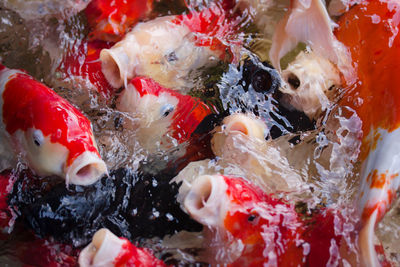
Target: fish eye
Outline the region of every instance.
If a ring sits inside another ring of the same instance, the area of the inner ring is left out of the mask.
[[[287,80],[289,84],[290,84],[293,89],[294,90],[295,90],[299,87],[301,83],[298,77],[293,73],[292,73],[288,76]]]
[[[250,214],[252,215],[249,215],[248,220],[249,222],[253,222],[257,217],[258,216],[254,214]]]
[[[39,130],[35,130],[34,132],[33,130],[32,136],[33,142],[36,146],[40,147],[43,143],[44,142],[44,138],[43,133]]]
[[[166,117],[174,111],[174,106],[170,104],[168,104],[164,105],[161,109],[161,113],[163,117]]]

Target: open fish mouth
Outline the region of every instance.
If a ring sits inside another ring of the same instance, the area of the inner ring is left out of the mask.
[[[66,170],[66,183],[68,184],[70,183],[78,185],[89,185],[94,183],[107,173],[107,167],[105,163],[96,153],[86,151],[78,156],[73,162]]]

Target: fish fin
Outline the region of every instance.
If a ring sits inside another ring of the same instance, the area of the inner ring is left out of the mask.
[[[364,224],[359,234],[359,245],[362,258],[363,264],[370,267],[380,266],[375,248],[374,240],[375,236],[374,230],[377,222],[378,213],[378,209],[376,209]]]

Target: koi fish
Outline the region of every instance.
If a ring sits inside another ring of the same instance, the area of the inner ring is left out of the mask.
[[[313,52],[307,53],[301,52],[294,61],[290,63],[286,69],[282,73],[282,78],[287,84],[279,89],[283,94],[280,101],[284,106],[302,111],[312,120],[318,119],[323,111],[327,110],[332,104],[333,97],[334,97],[337,90],[335,89],[341,86],[342,82],[339,70],[326,58],[318,56]]]
[[[205,235],[211,243],[205,247],[210,247],[211,259],[216,264],[226,264],[230,266],[262,266],[266,264],[274,266],[325,266],[331,257],[338,256],[338,252],[330,251],[330,246],[340,248],[341,236],[334,233],[334,214],[324,213],[316,217],[318,221],[305,221],[296,213],[294,206],[265,193],[259,188],[240,178],[217,175],[203,175],[196,179],[189,190],[179,192],[183,208],[196,220],[207,227]]]
[[[0,108],[1,128],[7,133],[16,148],[17,152],[21,152],[31,168],[39,175],[57,175],[64,178],[67,183],[86,185],[93,183],[99,179],[103,174],[107,173],[107,168],[98,151],[90,122],[81,112],[64,99],[59,96],[52,90],[22,71],[9,69],[0,64]]]
[[[189,140],[192,134],[200,123],[207,115],[211,114],[211,109],[199,99],[188,95],[183,95],[173,90],[166,88],[149,78],[137,77],[130,81],[126,88],[121,94],[117,101],[117,109],[124,112],[127,112],[138,119],[138,141],[147,149],[154,152],[156,150],[155,143],[159,143],[159,148],[164,149],[170,148],[174,143],[181,144]]]
[[[229,34],[234,33],[235,18],[231,18],[230,14],[214,3],[211,7],[198,12],[194,11],[186,15],[168,16],[162,17],[146,22],[137,24],[122,40],[109,49],[103,49],[100,54],[104,75],[112,86],[119,88],[135,76],[146,76],[150,77],[162,85],[171,88],[185,88],[191,85],[189,73],[193,70],[219,60],[232,61],[237,60],[235,41],[229,41]]]
[[[128,1],[124,0],[92,0],[84,11],[91,29],[89,35],[92,40],[96,40],[111,41],[115,42],[120,40],[129,28],[135,24],[141,19],[146,17],[152,9],[153,0],[133,0]]]
[[[23,266],[41,266],[64,267],[70,267],[77,266],[78,250],[74,248],[70,245],[59,243],[45,239],[39,238],[30,233],[29,234],[26,240],[22,240],[15,243],[16,247],[14,248],[15,254],[19,261],[25,265]]]
[[[115,90],[107,81],[101,69],[101,63],[99,59],[100,53],[102,49],[111,47],[111,43],[99,41],[90,41],[88,42],[84,42],[75,50],[69,51],[67,52],[57,70],[61,75],[60,79],[64,82],[69,83],[79,83],[84,87],[98,92],[107,99],[110,99]]]
[[[398,1],[362,1],[353,7],[340,18],[338,27],[335,33],[338,40],[350,49],[353,64],[357,69],[358,80],[355,84],[348,83],[349,90],[340,104],[349,106],[356,111],[362,122],[362,130],[363,134],[361,150],[359,158],[363,165],[361,175],[361,183],[358,206],[361,215],[362,227],[360,235],[360,246],[366,266],[379,266],[379,261],[374,249],[374,229],[379,221],[391,207],[400,184],[399,152],[400,148],[400,79],[397,74],[399,70],[400,40],[396,29],[399,25],[400,7]]]
[[[281,154],[274,140],[265,140],[268,130],[264,121],[251,114],[233,114],[228,116],[222,121],[222,125],[215,128],[213,136],[211,140],[211,147],[214,154],[219,160],[219,164],[227,166],[237,166],[240,170],[240,174],[245,176],[250,180],[268,192],[283,191],[290,191],[296,189],[300,189],[302,186],[301,178],[292,168],[287,160]]]
[[[102,266],[106,267],[121,266],[134,267],[132,266],[155,267],[162,267],[167,266],[165,263],[155,257],[150,250],[142,248],[138,248],[126,239],[124,238],[119,238],[106,228],[104,228],[97,231],[93,237],[92,242],[81,251],[78,262],[81,267]]]

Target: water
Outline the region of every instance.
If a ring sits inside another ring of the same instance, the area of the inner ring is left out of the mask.
[[[45,4],[52,1],[27,1],[31,5],[23,8],[22,1],[5,0],[0,6],[0,60],[10,68],[22,68],[37,79],[45,82],[59,94],[81,109],[84,114],[92,121],[95,135],[101,155],[111,172],[111,179],[105,179],[88,188],[73,186],[66,190],[63,181],[37,177],[23,180],[27,185],[17,188],[12,201],[19,204],[24,219],[17,222],[15,229],[0,242],[0,262],[12,266],[23,265],[18,262],[18,245],[32,239],[30,229],[43,236],[53,235],[55,242],[62,242],[80,248],[86,244],[97,229],[105,226],[120,236],[124,236],[154,250],[156,255],[173,264],[204,263],[208,260],[201,256],[203,238],[200,226],[181,211],[175,197],[178,185],[168,183],[190,160],[207,158],[210,153],[209,147],[205,147],[202,156],[188,155],[182,159],[180,151],[186,150],[187,143],[176,145],[166,151],[161,149],[152,154],[138,142],[138,130],[127,127],[139,119],[115,110],[116,96],[106,99],[98,93],[87,89],[86,84],[79,81],[62,81],[57,69],[66,53],[80,46],[89,32],[83,13],[79,13],[86,5],[87,1],[79,1],[73,6],[72,1],[58,2],[51,6]],[[352,233],[358,222],[354,212],[354,202],[358,192],[360,164],[357,160],[360,147],[360,122],[357,115],[349,107],[340,107],[334,104],[316,121],[312,121],[303,113],[290,110],[280,104],[279,90],[280,82],[279,74],[266,63],[274,26],[284,12],[287,1],[276,1],[271,8],[253,21],[250,14],[244,14],[240,26],[244,44],[240,66],[224,63],[201,71],[194,82],[195,86],[188,94],[202,98],[221,117],[238,111],[251,112],[263,118],[270,129],[265,138],[275,143],[278,151],[300,183],[299,189],[286,192],[275,192],[277,196],[296,203],[304,212],[324,206],[340,209],[345,221],[336,225],[334,230],[341,232],[350,251],[356,247]],[[398,244],[400,215],[397,202],[379,225],[377,233],[389,258],[396,263],[400,263],[400,248]],[[246,175],[235,161],[211,160],[205,165],[212,171],[235,175]],[[180,13],[188,10],[180,0],[168,5],[161,0],[147,19],[163,15]],[[234,148],[253,155],[255,160],[263,164],[269,157],[253,153],[251,145],[236,143]],[[299,45],[296,50],[284,58],[283,68],[305,46]],[[189,6],[196,9],[209,5],[209,1],[188,1]],[[270,85],[264,88],[258,84],[265,84],[264,79],[271,80]],[[256,23],[264,25],[264,31],[257,30]],[[202,136],[206,141],[210,136],[206,133]],[[216,123],[222,119],[216,116]],[[32,177],[23,172],[22,176]],[[278,170],[277,175],[285,175]],[[31,7],[41,6],[40,10]]]

